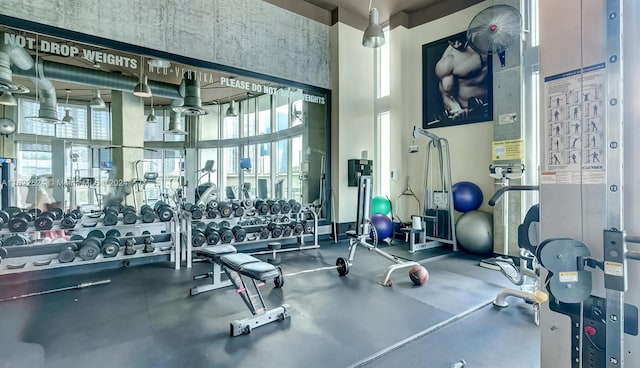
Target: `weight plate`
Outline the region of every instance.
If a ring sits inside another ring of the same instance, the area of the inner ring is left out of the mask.
[[[43,213],[35,219],[34,224],[35,228],[38,230],[48,230],[52,229],[55,216],[53,213],[47,211]]]
[[[247,231],[244,229],[240,228],[234,232],[235,241],[237,242],[241,242],[245,241],[247,235]]]
[[[216,218],[219,214],[217,208],[211,208],[213,209],[208,209],[207,214],[207,218],[212,219]]]
[[[121,234],[119,230],[117,229],[111,229],[106,232],[105,237],[108,238],[114,237],[117,238],[121,236]]]
[[[291,227],[287,226],[283,228],[283,232],[282,236],[286,237],[290,237],[292,235],[292,231]]]
[[[212,245],[216,245],[220,240],[220,236],[218,232],[216,230],[212,229],[206,235],[205,233],[207,244]]]
[[[336,261],[337,270],[339,275],[340,276],[344,276],[348,274],[349,272],[349,267],[348,263],[345,258],[341,257],[338,257]]]
[[[259,231],[259,235],[260,239],[268,239],[270,234],[270,232],[267,228],[263,228]]]
[[[275,238],[282,236],[283,231],[281,227],[279,226],[275,226],[271,231],[271,236]]]
[[[288,202],[284,202],[282,203],[281,204],[281,213],[286,214],[288,214],[291,210],[292,209],[290,204]]]
[[[271,214],[276,214],[280,213],[281,209],[281,208],[280,204],[276,203],[272,203],[269,207],[269,210]]]
[[[233,211],[231,207],[225,203],[226,204],[223,204],[219,205],[218,209],[221,217],[227,218],[225,217],[230,217]]]
[[[75,258],[75,253],[73,249],[71,248],[66,248],[62,250],[61,250],[59,254],[58,255],[58,259],[60,263],[67,263],[72,262]]]
[[[5,248],[1,247],[0,248],[0,259],[4,259],[7,258],[8,254],[8,252]]]
[[[260,215],[266,215],[269,213],[270,209],[268,204],[264,202],[259,205],[256,206],[256,210],[259,216]]]
[[[117,224],[118,220],[118,214],[113,211],[108,211],[104,216],[103,221],[103,225],[106,226],[113,226]]]
[[[285,280],[284,279],[284,275],[282,269],[278,265],[277,269],[278,267],[279,276],[275,277],[274,280],[274,286],[277,288],[282,288],[284,285]]]
[[[71,215],[77,220],[81,219],[83,216],[82,212],[78,209],[73,209],[75,210],[71,211]]]
[[[166,203],[162,201],[158,201],[154,204],[153,208],[155,212],[156,211],[157,212],[162,206],[166,206]]]
[[[235,217],[241,217],[243,216],[245,211],[243,207],[237,207],[233,212]]]
[[[124,214],[130,212],[136,213],[137,212],[135,208],[136,207],[130,206],[132,205],[127,205],[122,208],[121,211]]]
[[[217,209],[218,205],[218,201],[214,200],[212,200],[207,203],[207,209],[209,210],[213,209]]]
[[[147,212],[155,212],[152,207],[146,204],[145,204],[140,207],[140,213],[143,214]]]
[[[219,228],[230,228],[230,222],[225,220],[224,220],[219,223]]]
[[[203,211],[197,206],[193,206],[192,205],[190,213],[191,212],[192,219],[197,220],[198,220],[202,219],[203,215]]]

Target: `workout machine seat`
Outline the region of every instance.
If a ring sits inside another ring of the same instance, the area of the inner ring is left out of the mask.
[[[196,295],[200,293],[231,285],[235,286],[237,292],[253,316],[248,318],[231,322],[230,327],[230,335],[235,336],[251,332],[252,329],[277,320],[285,320],[289,315],[289,306],[285,304],[273,309],[267,309],[264,299],[261,294],[259,288],[265,281],[273,279],[280,281],[275,282],[277,288],[283,284],[283,276],[280,268],[245,253],[237,253],[237,249],[228,243],[207,248],[198,249],[195,254],[210,261],[213,266],[212,272],[194,277],[196,279],[208,277],[212,277],[212,284],[198,286],[191,288],[191,295]],[[221,271],[226,274],[228,280],[222,281],[220,277]],[[246,283],[244,277],[251,280],[250,284]],[[260,284],[255,281],[260,281]]]

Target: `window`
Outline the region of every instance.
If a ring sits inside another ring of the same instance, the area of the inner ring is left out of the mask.
[[[271,95],[263,95],[258,97],[257,98],[258,120],[258,134],[266,134],[271,133]]]
[[[29,119],[29,117],[35,117],[39,115],[39,103],[34,100],[23,98],[19,98],[19,105],[18,133],[27,134],[32,134],[42,136],[55,136],[55,125],[50,123],[39,122]]]
[[[275,130],[278,131],[287,129],[289,126],[289,100],[290,92],[288,88],[284,88],[277,91],[275,98],[275,120],[276,118]]]
[[[87,140],[87,106],[79,105],[64,105],[58,104],[57,111],[58,116],[65,116],[65,110],[69,110],[75,122],[67,124],[56,124],[56,136],[59,138],[70,138]]]
[[[96,140],[111,141],[111,114],[110,110],[97,110],[91,109],[91,139]]]
[[[256,107],[256,98],[250,98],[239,102],[240,108],[242,112],[242,127],[243,125],[242,134],[243,137],[247,137],[256,135],[256,115],[255,111]]]
[[[384,45],[379,48],[379,56],[377,65],[379,69],[378,74],[379,76],[378,81],[377,92],[378,90],[377,97],[379,98],[391,95],[390,94],[390,55],[389,44],[390,46],[389,37],[389,27],[384,27],[384,36],[387,41]]]
[[[205,106],[205,108],[209,113],[205,115],[200,116],[200,128],[199,132],[200,140],[214,140],[219,138],[220,112],[220,106],[216,105],[209,106]]]

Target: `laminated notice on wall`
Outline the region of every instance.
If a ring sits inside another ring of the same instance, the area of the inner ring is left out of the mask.
[[[544,99],[545,113],[544,120],[546,135],[542,138],[544,146],[544,153],[543,172],[554,172],[555,184],[592,184],[605,183],[606,179],[605,147],[604,96],[605,64],[599,64],[550,76],[544,78]]]
[[[524,143],[522,139],[515,140],[494,141],[492,144],[492,150],[493,160],[523,160]]]

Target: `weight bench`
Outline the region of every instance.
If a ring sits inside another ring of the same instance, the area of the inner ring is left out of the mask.
[[[205,259],[212,263],[213,271],[203,275],[196,275],[193,279],[212,278],[212,284],[192,287],[189,294],[193,295],[231,285],[235,286],[237,292],[253,316],[240,320],[230,322],[230,335],[235,336],[250,333],[252,329],[277,320],[284,320],[290,316],[288,304],[268,310],[259,288],[263,286],[265,281],[272,280],[277,288],[283,286],[283,275],[280,268],[244,253],[237,253],[236,248],[228,244],[224,244],[206,248],[197,249],[196,255]],[[221,281],[221,271],[226,274],[227,280]],[[250,284],[244,280],[251,280]]]

